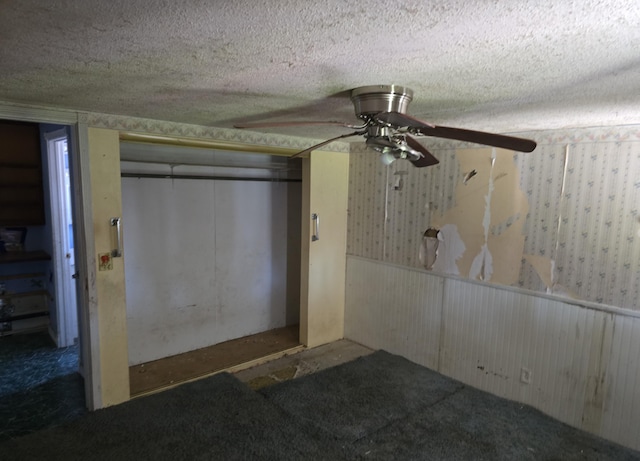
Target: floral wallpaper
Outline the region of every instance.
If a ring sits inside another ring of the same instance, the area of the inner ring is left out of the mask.
[[[640,309],[640,125],[586,129],[541,131],[517,134],[537,140],[539,147],[531,154],[513,154],[513,170],[518,174],[519,192],[524,194],[529,205],[521,208],[524,216],[515,211],[502,221],[491,225],[490,234],[500,235],[516,221],[521,222],[524,240],[519,271],[514,286],[630,309]],[[435,224],[444,225],[443,217],[452,215],[460,204],[466,171],[461,170],[460,154],[474,148],[487,155],[485,147],[462,143],[425,139],[424,144],[441,161],[437,166],[419,169],[404,161],[397,161],[387,167],[378,160],[376,153],[366,150],[361,143],[353,144],[350,164],[347,250],[350,254],[410,267],[423,268],[419,255],[424,231]],[[495,251],[509,252],[509,248],[501,248]]]

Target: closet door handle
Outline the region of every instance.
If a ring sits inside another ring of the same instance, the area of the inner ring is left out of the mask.
[[[311,217],[313,221],[314,225],[314,230],[312,236],[312,241],[316,241],[320,239],[319,234],[319,216],[315,213],[313,213]]]
[[[121,217],[115,217],[110,219],[110,223],[112,227],[115,231],[115,236],[116,248],[111,251],[112,257],[122,257],[122,238]]]

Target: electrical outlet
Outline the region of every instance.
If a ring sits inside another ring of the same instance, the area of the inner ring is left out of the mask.
[[[523,367],[521,370],[520,377],[520,381],[525,384],[530,384],[531,382],[531,371],[528,369]]]

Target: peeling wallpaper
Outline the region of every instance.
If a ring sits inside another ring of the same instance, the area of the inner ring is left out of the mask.
[[[398,161],[388,167],[376,160],[376,155],[356,146],[351,156],[347,252],[353,255],[410,267],[423,268],[419,255],[424,230],[455,226],[466,251],[454,262],[460,276],[624,308],[640,309],[640,130],[640,126],[617,127],[520,133],[539,142],[538,148],[529,155],[458,143],[439,142],[426,145],[442,163],[434,167],[417,169],[407,162]],[[438,262],[447,252],[444,245],[440,243],[434,271],[456,273]],[[464,178],[474,168],[478,173],[465,183]]]

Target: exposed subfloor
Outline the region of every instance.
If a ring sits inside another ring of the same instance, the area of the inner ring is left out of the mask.
[[[350,361],[373,352],[373,350],[348,340],[341,340],[311,349],[307,349],[234,373],[237,378],[256,390],[272,384],[303,376]]]
[[[299,339],[299,327],[296,325],[277,329],[228,341],[211,346],[142,364],[131,366],[129,371],[131,396],[135,397],[196,379],[224,370],[245,364],[267,359],[272,356],[297,350],[300,346]]]

